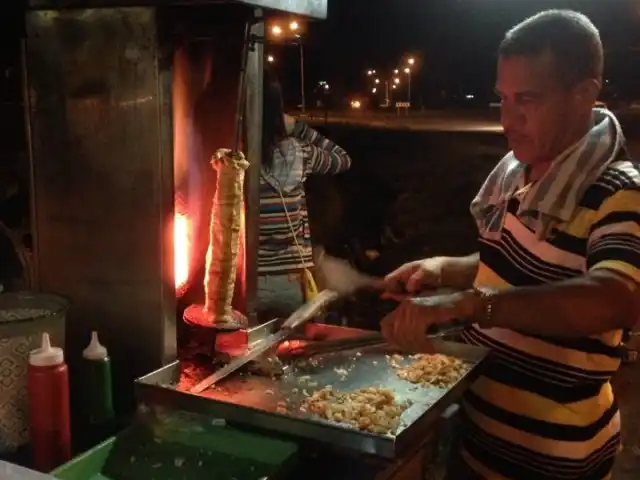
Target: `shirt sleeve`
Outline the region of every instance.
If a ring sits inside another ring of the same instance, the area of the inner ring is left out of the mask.
[[[319,134],[319,133],[301,121],[297,120],[293,132],[293,136],[302,141],[302,145],[306,169],[309,173],[316,174],[336,174],[349,169],[351,165],[351,159],[346,151],[333,142]]]
[[[587,249],[587,269],[591,271],[599,269],[608,269],[625,275],[640,284],[640,190],[634,189],[620,190],[603,202],[597,212],[595,220],[590,230]]]

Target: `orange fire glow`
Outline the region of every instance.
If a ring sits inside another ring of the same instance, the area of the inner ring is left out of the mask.
[[[176,212],[174,222],[174,251],[175,269],[174,273],[176,290],[180,290],[187,283],[189,275],[189,264],[191,247],[190,230],[190,222],[188,216]]]

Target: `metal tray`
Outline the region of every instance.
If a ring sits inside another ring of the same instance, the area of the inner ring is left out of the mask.
[[[196,395],[174,389],[182,374],[178,361],[136,380],[137,399],[145,405],[159,406],[206,414],[240,425],[244,425],[323,443],[332,446],[391,459],[396,457],[425,435],[449,406],[455,403],[473,379],[475,369],[489,353],[486,349],[454,342],[434,341],[437,352],[456,357],[471,363],[470,370],[454,385],[447,389],[421,387],[400,379],[387,361],[386,355],[394,352],[388,347],[375,347],[318,356],[304,368],[289,366],[284,376],[276,380],[259,376],[238,374],[222,381],[214,388]],[[324,420],[298,409],[305,396],[328,385],[341,392],[366,387],[383,387],[393,389],[398,401],[412,400],[413,404],[404,412],[400,426],[394,435],[379,435],[361,431],[348,426]],[[349,373],[344,379],[336,372],[335,368],[349,368]],[[282,412],[283,404],[287,405],[287,412]]]

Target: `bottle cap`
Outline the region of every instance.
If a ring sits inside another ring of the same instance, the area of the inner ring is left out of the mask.
[[[29,364],[33,366],[38,366],[42,367],[59,365],[64,363],[64,351],[60,348],[51,346],[49,334],[45,332],[42,335],[42,340],[41,347],[31,351],[29,355]]]
[[[91,335],[91,339],[90,343],[87,348],[84,349],[83,354],[83,358],[90,360],[103,360],[108,357],[108,351],[104,346],[100,344],[97,332],[93,331]]]

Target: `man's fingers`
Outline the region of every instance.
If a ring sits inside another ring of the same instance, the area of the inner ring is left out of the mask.
[[[411,293],[416,293],[423,289],[422,288],[425,278],[426,273],[423,269],[418,269],[407,279],[405,287],[407,291]]]
[[[403,265],[396,269],[385,277],[386,290],[396,293],[400,293],[404,292],[407,281],[419,268],[420,263],[419,261],[415,261]]]
[[[405,277],[409,276],[409,272],[397,272],[397,271],[387,275],[384,279],[384,287],[387,291],[396,293],[400,293],[404,291]]]
[[[380,326],[381,332],[384,337],[388,340],[392,338],[393,332],[393,318],[391,318],[392,313],[388,315],[381,321]]]
[[[409,298],[407,294],[388,292],[390,291],[386,291],[382,293],[380,298],[384,300],[392,300],[396,301],[401,302],[407,298]]]

